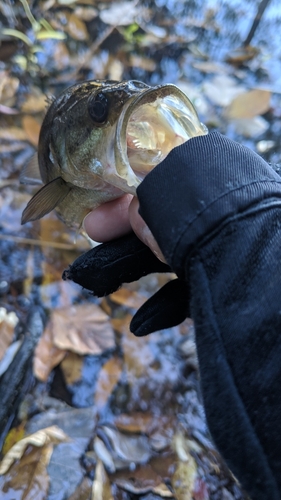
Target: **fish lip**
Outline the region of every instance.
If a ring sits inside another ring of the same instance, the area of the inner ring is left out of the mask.
[[[129,192],[135,194],[137,188],[142,180],[136,175],[130,165],[127,153],[127,128],[129,121],[137,106],[155,102],[156,99],[168,96],[174,96],[180,98],[190,111],[192,119],[197,122],[197,127],[201,129],[202,136],[208,132],[207,128],[200,121],[195,108],[184,92],[179,89],[175,84],[165,84],[142,90],[139,94],[131,97],[126,103],[117,121],[115,132],[115,141],[114,150],[116,173],[122,179],[126,179],[127,189],[129,186]]]

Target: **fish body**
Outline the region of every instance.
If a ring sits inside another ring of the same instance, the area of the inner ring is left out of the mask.
[[[40,218],[55,208],[60,218],[70,227],[79,228],[87,213],[101,204],[120,196],[125,192],[135,194],[137,187],[145,175],[168,154],[173,147],[182,143],[191,137],[207,133],[206,127],[200,122],[193,106],[183,92],[174,85],[166,85],[151,87],[139,81],[127,81],[123,82],[98,80],[80,83],[68,88],[50,105],[42,124],[39,139],[37,160],[30,163],[21,173],[21,181],[27,183],[36,183],[41,182],[45,185],[34,195],[23,212],[22,223]]]

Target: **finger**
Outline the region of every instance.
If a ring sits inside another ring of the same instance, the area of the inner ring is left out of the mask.
[[[85,218],[83,224],[85,230],[92,239],[99,242],[106,242],[124,235],[131,231],[131,227],[128,215],[128,208],[133,196],[128,194],[117,199],[103,204],[88,214]]]
[[[130,204],[129,209],[129,218],[131,226],[134,231],[140,240],[148,246],[156,256],[160,260],[166,264],[165,258],[160,249],[156,241],[148,227],[142,218],[139,214],[139,203],[137,198],[133,198]]]

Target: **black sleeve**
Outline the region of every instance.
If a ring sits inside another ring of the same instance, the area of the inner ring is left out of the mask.
[[[281,249],[281,178],[258,155],[215,132],[206,136],[194,138],[172,151],[165,160],[148,175],[137,190],[140,203],[140,213],[150,228],[169,264],[179,277],[189,282],[191,297],[191,314],[195,324],[202,390],[208,424],[215,442],[231,469],[254,500],[276,500],[281,498]]]

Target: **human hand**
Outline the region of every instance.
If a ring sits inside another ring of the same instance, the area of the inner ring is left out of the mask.
[[[142,218],[139,214],[139,203],[136,197],[127,194],[117,199],[109,202],[100,206],[88,214],[84,220],[83,226],[87,234],[94,240],[100,242],[107,242],[125,235],[129,233],[132,229],[141,241],[146,244],[161,261],[165,263],[165,259],[154,237]]]

